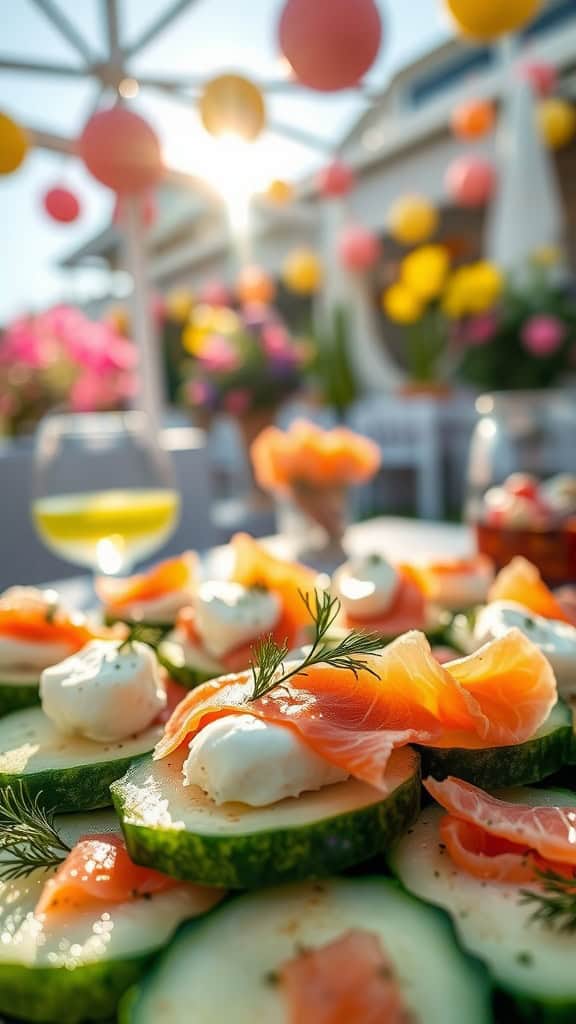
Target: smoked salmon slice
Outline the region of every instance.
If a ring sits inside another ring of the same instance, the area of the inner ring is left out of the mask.
[[[527,847],[493,835],[480,826],[451,815],[445,815],[440,822],[439,835],[453,863],[458,867],[477,878],[498,882],[520,884],[535,881],[538,870],[543,870],[550,865]]]
[[[94,834],[80,839],[52,877],[46,882],[35,911],[36,916],[42,915],[45,919],[53,915],[87,911],[134,900],[171,889],[183,883],[149,868],[138,866],[131,860],[121,837],[113,834]]]
[[[514,844],[524,850],[532,851],[547,861],[576,867],[576,807],[532,806],[503,801],[464,781],[451,776],[441,782],[429,777],[423,784],[432,797],[454,817],[461,821],[481,829],[492,837]]]
[[[193,552],[189,551],[177,557],[162,561],[146,572],[123,578],[99,577],[95,582],[95,589],[100,600],[108,607],[120,608],[138,602],[151,601],[177,591],[191,587],[195,584],[198,576],[197,559]]]
[[[240,533],[234,536],[230,542],[234,557],[234,566],[231,576],[231,580],[246,587],[262,586],[277,593],[281,598],[284,611],[285,621],[290,623],[290,628],[296,630],[308,624],[309,614],[300,595],[314,592],[317,577],[313,571],[298,563],[285,560],[274,556],[248,534]]]
[[[62,644],[70,647],[71,653],[81,648],[96,635],[82,623],[77,623],[59,610],[53,616],[47,615],[45,610],[29,608],[0,608],[0,636],[8,637],[25,642],[35,643]]]
[[[449,663],[449,673],[477,703],[484,717],[484,725],[477,731],[486,746],[514,744],[531,737],[546,719],[557,701],[557,688],[554,672],[545,656],[528,637],[514,628],[497,640],[484,645],[471,655]]]
[[[549,619],[568,622],[572,621],[571,617],[566,613],[561,604],[544,582],[537,568],[525,558],[517,556],[499,572],[488,593],[488,601],[493,602],[499,600],[516,602],[534,613]]]
[[[397,636],[412,629],[424,629],[426,625],[426,608],[427,604],[425,594],[416,580],[404,570],[400,570],[401,574],[391,605],[384,613],[371,619],[359,619],[349,614],[344,617],[346,625],[353,629],[368,629],[380,632],[385,636]]]
[[[303,949],[291,960],[285,963],[278,972],[280,984],[288,1012],[287,1024],[383,1024],[410,1024],[413,1018],[405,1006],[403,996],[393,963],[382,947],[380,937],[368,931],[352,929],[333,941],[315,949]]]
[[[167,756],[211,721],[227,715],[246,713],[295,730],[303,742],[323,758],[373,786],[382,788],[388,759],[394,748],[410,743],[463,746],[498,742],[520,742],[529,738],[547,716],[556,699],[555,677],[542,653],[516,629],[465,659],[450,664],[449,671],[436,663],[425,635],[415,632],[407,633],[384,648],[380,654],[360,659],[366,667],[359,667],[357,673],[320,664],[309,668],[257,700],[250,700],[254,682],[250,671],[214,680],[194,689],[176,708],[155,751],[156,760]],[[497,664],[498,669],[492,694],[487,677]],[[540,678],[540,691],[534,690],[533,674]],[[518,684],[518,674],[524,682],[526,698]],[[506,681],[506,657],[511,680]],[[470,690],[462,680],[470,679]],[[453,673],[454,664],[460,677]]]

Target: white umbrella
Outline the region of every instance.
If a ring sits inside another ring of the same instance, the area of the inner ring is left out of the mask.
[[[508,49],[505,56],[508,64],[508,80],[498,141],[499,159],[499,187],[488,221],[485,250],[490,259],[505,270],[516,274],[525,271],[531,257],[537,250],[547,246],[558,246],[562,240],[563,224],[563,210],[556,172],[551,155],[541,138],[537,122],[534,91],[526,76],[519,74],[514,62],[512,50]]]

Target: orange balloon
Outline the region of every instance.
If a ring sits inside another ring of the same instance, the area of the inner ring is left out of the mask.
[[[496,117],[494,105],[488,101],[480,100],[471,100],[458,105],[453,112],[452,119],[452,128],[456,137],[466,140],[476,139],[485,136],[493,129]]]
[[[274,205],[282,206],[291,203],[294,198],[294,188],[290,183],[280,179],[276,179],[271,181],[266,190],[265,195],[267,200]]]
[[[276,290],[274,282],[270,276],[258,266],[248,266],[241,271],[236,282],[236,293],[240,302],[244,305],[268,305],[273,302]]]
[[[199,112],[205,130],[214,137],[229,133],[239,136],[247,141],[254,141],[261,133],[265,126],[266,115],[264,98],[259,88],[246,78],[231,73],[217,77],[206,83],[199,101]]]

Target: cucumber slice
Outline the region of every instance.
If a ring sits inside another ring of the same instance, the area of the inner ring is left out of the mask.
[[[136,620],[119,616],[106,612],[104,614],[104,622],[106,626],[111,627],[117,624],[121,623],[131,628],[139,626],[143,626],[148,628],[152,631],[158,631],[158,642],[173,629],[173,623],[143,620]],[[147,640],[150,646],[154,646],[155,644]]]
[[[77,737],[62,736],[50,721],[39,706],[11,713],[0,720],[0,788],[20,782],[32,796],[42,791],[49,806],[58,811],[77,811],[109,806],[111,802],[109,791],[110,783],[121,776],[135,760],[150,752],[162,734],[163,726],[155,724],[141,734],[116,743],[104,744]]]
[[[122,993],[140,977],[156,953],[168,942],[179,923],[209,909],[217,899],[215,890],[176,889],[127,904],[106,907],[104,911],[88,910],[43,926],[31,916],[49,874],[38,870],[27,878],[0,884],[0,1013],[38,1022],[74,1022],[111,1018]],[[56,821],[58,830],[71,845],[85,833],[118,832],[118,823],[111,812],[97,812],[89,816],[69,815]]]
[[[523,785],[540,781],[558,771],[569,759],[573,738],[572,719],[569,707],[564,702],[559,701],[545,722],[530,740],[516,745],[478,749],[420,747],[423,775],[432,775],[436,778],[443,779],[450,775],[466,780],[482,788],[491,789],[504,786]]]
[[[39,673],[20,670],[12,670],[6,678],[0,678],[0,717],[15,710],[32,706],[39,703]]]
[[[194,649],[194,659],[190,660],[190,646],[185,654],[183,646],[180,641],[173,636],[167,635],[160,643],[157,649],[158,659],[173,679],[189,689],[193,688],[201,683],[225,673],[225,669],[217,661],[212,659],[199,649]]]
[[[394,963],[410,1019],[426,1024],[491,1024],[490,987],[482,967],[459,951],[448,917],[407,895],[392,879],[362,878],[291,886],[240,896],[200,922],[183,926],[154,969],[121,1003],[120,1024],[214,1024],[228,1021],[237,1024],[283,1024],[289,1017],[280,986],[275,981],[279,968],[300,949],[322,947],[352,929],[362,929],[377,935]]]
[[[576,1018],[576,935],[557,933],[531,920],[534,908],[520,903],[521,891],[529,887],[485,882],[470,875],[456,867],[439,841],[438,826],[444,811],[434,805],[424,810],[411,832],[402,838],[391,855],[391,866],[405,887],[416,895],[447,910],[452,917],[463,946],[486,963],[498,986],[518,1005],[521,1018],[536,1022],[553,1021],[573,1022]],[[503,797],[519,803],[576,805],[576,795],[560,790],[504,790]]]
[[[387,794],[353,779],[262,808],[254,808],[238,803],[217,806],[196,786],[183,787],[181,771],[184,754],[180,753],[156,763],[149,758],[136,764],[110,789],[132,859],[179,878],[230,888],[250,888],[287,881],[320,878],[368,859],[394,841],[410,824],[418,810],[420,791],[419,758],[413,751],[406,748],[395,752],[389,763]]]

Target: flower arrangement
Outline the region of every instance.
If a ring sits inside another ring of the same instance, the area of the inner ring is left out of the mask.
[[[185,350],[194,358],[189,360],[184,388],[185,400],[194,408],[209,414],[219,411],[225,411],[238,418],[259,410],[271,410],[300,387],[307,354],[305,346],[295,341],[275,311],[268,307],[248,307],[237,313],[229,307],[212,307],[200,305],[193,310],[190,323],[184,330],[182,339]]]
[[[250,452],[256,480],[263,489],[293,502],[307,521],[320,527],[330,546],[341,542],[346,523],[347,493],[350,486],[366,482],[374,476],[381,463],[380,449],[373,442],[343,427],[325,430],[307,421],[295,421],[286,432],[272,426],[262,431],[252,444]],[[308,543],[310,539],[305,526],[302,534]]]
[[[552,272],[553,264],[538,257],[519,280],[505,277],[495,265],[485,260],[452,269],[447,249],[438,245],[427,245],[411,252],[402,262],[398,281],[385,291],[381,301],[389,319],[406,327],[408,365],[414,380],[437,381],[448,374],[478,389],[524,389],[550,387],[576,366],[576,293]]]
[[[565,283],[555,279],[548,269],[535,266],[522,281],[507,281],[499,302],[481,313],[473,312],[460,318],[454,325],[453,340],[458,352],[459,374],[462,380],[480,389],[539,389],[553,386],[576,367],[576,293]]]
[[[297,420],[285,432],[276,427],[266,428],[256,439],[251,448],[251,455],[257,480],[264,489],[276,492],[290,493],[295,487],[346,487],[363,483],[372,478],[379,468],[381,459],[379,447],[370,440],[344,427],[339,427],[325,430],[308,421]]]
[[[111,324],[90,321],[80,310],[71,307],[59,306],[36,315],[19,319],[8,325],[0,337],[0,434],[11,436],[30,431],[45,413],[56,407],[62,407],[76,412],[112,410],[125,406],[134,393],[137,354],[131,341],[121,335]]]
[[[471,315],[478,316],[492,309],[500,297],[504,286],[503,276],[493,264],[483,261],[453,269],[448,249],[441,245],[425,245],[409,253],[401,262],[398,280],[385,291],[382,297],[382,307],[390,320],[406,328],[407,336],[406,352],[409,371],[415,382],[439,382],[452,367],[451,322]]]

